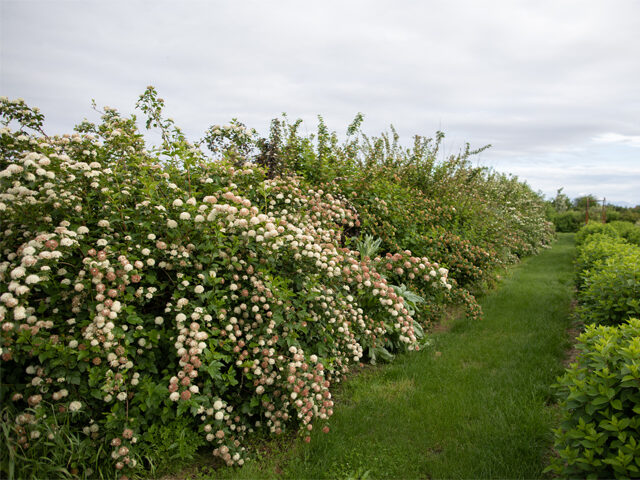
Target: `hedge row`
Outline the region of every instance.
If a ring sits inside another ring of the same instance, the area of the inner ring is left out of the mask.
[[[549,469],[567,477],[608,478],[637,478],[640,474],[640,320],[631,317],[640,317],[640,247],[629,243],[620,233],[626,234],[626,238],[636,238],[632,228],[595,224],[586,226],[578,233],[579,246],[577,259],[578,313],[582,320],[589,324],[578,340],[579,355],[576,362],[569,367],[557,386],[562,412],[561,426],[555,431],[555,446],[557,454]]]
[[[620,238],[629,243],[640,246],[640,226],[630,222],[622,221],[616,221],[604,224],[597,222],[590,222],[579,230],[576,235],[576,243],[579,248],[591,235],[600,234],[608,236],[612,238]]]
[[[548,203],[548,219],[553,222],[556,232],[578,232],[584,226],[586,214],[584,210],[575,210],[557,211],[554,206],[555,200]],[[606,222],[610,223],[631,225],[635,224],[636,226],[640,225],[640,208],[628,208],[609,206],[606,210]],[[602,211],[595,210],[591,212],[591,217],[597,219],[601,217]]]
[[[172,121],[162,117],[162,101],[151,87],[138,102],[149,127],[160,129],[162,144],[147,148],[134,117],[126,118],[106,106],[99,124],[82,122],[71,135],[47,136],[43,131],[43,115],[20,100],[1,99],[0,162],[0,284],[2,444],[2,477],[133,477],[151,475],[192,458],[198,448],[206,446],[227,465],[242,465],[248,457],[247,435],[297,431],[308,442],[311,429],[329,430],[328,421],[333,412],[332,389],[354,365],[420,349],[425,345],[429,323],[448,305],[462,302],[472,319],[481,313],[469,289],[488,278],[493,265],[512,261],[545,245],[551,237],[539,196],[518,180],[469,167],[464,154],[438,165],[429,142],[417,143],[415,157],[351,140],[341,146],[323,129],[316,139],[299,137],[290,125],[286,137],[274,127],[270,138],[262,139],[238,122],[212,128],[201,144],[190,143]],[[421,167],[433,162],[430,173]],[[213,155],[201,150],[206,143]]]
[[[578,339],[579,356],[560,379],[557,387],[562,414],[560,427],[555,432],[555,448],[558,455],[552,461],[551,470],[567,478],[639,478],[640,471],[640,319],[631,319],[617,327],[590,325]]]
[[[631,316],[640,316],[640,245],[628,242],[635,241],[640,231],[640,227],[622,221],[617,224],[589,224],[577,233],[578,253],[576,264],[578,271],[577,281],[579,306],[578,313],[585,323],[592,323],[616,325],[625,321]]]

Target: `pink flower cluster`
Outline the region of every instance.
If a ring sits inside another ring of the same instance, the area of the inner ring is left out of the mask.
[[[385,257],[361,258],[358,252],[344,248],[345,230],[360,226],[357,212],[340,196],[309,187],[296,177],[267,178],[259,167],[243,168],[206,160],[193,146],[188,152],[188,169],[163,167],[165,151],[148,153],[134,123],[108,108],[100,126],[87,127],[92,132],[55,137],[22,134],[5,127],[0,132],[5,150],[0,173],[0,211],[2,215],[0,281],[1,368],[12,372],[15,391],[9,392],[12,434],[17,444],[26,449],[46,432],[48,408],[70,417],[70,424],[91,441],[110,445],[114,468],[124,474],[141,469],[135,453],[148,422],[160,422],[157,412],[170,412],[172,420],[189,417],[191,426],[211,445],[213,453],[229,465],[242,465],[247,457],[245,436],[261,428],[277,435],[293,427],[306,439],[318,424],[328,433],[327,422],[333,413],[332,385],[379,346],[398,351],[419,349],[416,319],[395,287],[403,282],[423,292],[448,292],[448,271],[407,251]]]

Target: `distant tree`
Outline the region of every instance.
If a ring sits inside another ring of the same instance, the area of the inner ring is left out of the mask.
[[[568,196],[562,193],[563,188],[559,188],[557,191],[556,197],[552,200],[551,204],[558,213],[562,213],[570,209],[572,204]]]
[[[581,210],[585,210],[587,205],[588,200],[589,208],[598,206],[599,201],[597,197],[591,194],[583,196],[578,197],[573,200],[573,205],[575,209]]]
[[[640,206],[636,206],[632,208],[627,208],[621,207],[619,211],[620,213],[620,220],[628,221],[633,223],[640,222]]]

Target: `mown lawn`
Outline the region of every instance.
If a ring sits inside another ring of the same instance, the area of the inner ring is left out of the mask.
[[[555,418],[550,387],[562,370],[562,358],[570,343],[566,331],[569,326],[572,279],[573,235],[562,233],[553,247],[511,269],[496,289],[480,300],[485,318],[480,322],[454,321],[449,330],[434,335],[432,347],[419,353],[402,356],[393,364],[369,369],[348,381],[340,393],[329,435],[316,431],[310,444],[284,439],[266,444],[268,454],[240,469],[200,470],[199,478],[540,478],[552,441],[551,429]]]

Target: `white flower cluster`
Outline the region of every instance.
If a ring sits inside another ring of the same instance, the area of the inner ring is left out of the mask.
[[[0,278],[0,320],[3,345],[2,361],[29,364],[20,374],[29,376],[24,389],[11,395],[17,417],[48,402],[74,415],[75,421],[100,412],[83,427],[96,440],[106,411],[120,412],[123,424],[143,414],[152,392],[162,391],[160,403],[193,413],[193,424],[227,465],[242,465],[246,457],[245,434],[261,428],[278,435],[295,424],[307,439],[316,422],[325,423],[333,413],[332,387],[372,349],[385,346],[401,351],[420,348],[413,312],[392,285],[406,283],[437,294],[451,290],[447,269],[404,251],[388,258],[361,259],[358,253],[342,247],[345,229],[359,227],[358,215],[340,196],[307,187],[294,177],[267,179],[259,168],[237,168],[222,162],[204,162],[183,170],[162,167],[162,156],[149,154],[131,124],[106,108],[103,124],[92,133],[18,140],[20,133],[4,128],[1,133],[13,142],[0,175],[0,208],[2,215]],[[130,424],[109,441],[117,470],[135,469],[136,430],[143,424]],[[60,376],[54,373],[54,358],[64,360],[71,370]],[[78,381],[93,394],[79,398]],[[314,351],[320,338],[325,351]],[[233,125],[233,133],[249,134]]]

